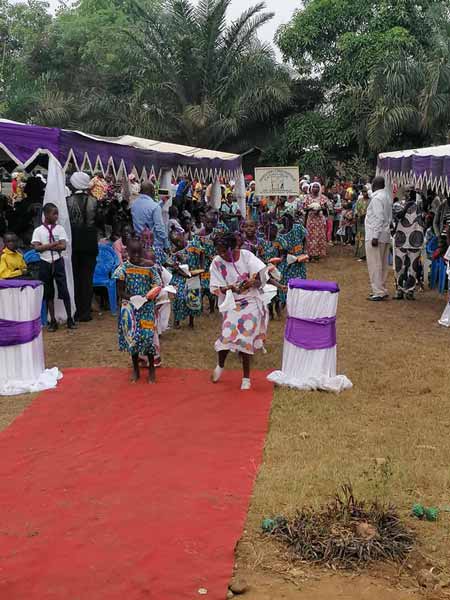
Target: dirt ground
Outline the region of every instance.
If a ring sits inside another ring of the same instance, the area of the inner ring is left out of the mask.
[[[250,589],[245,597],[251,600],[379,600],[399,600],[424,597],[415,579],[419,568],[433,569],[442,583],[441,589],[426,597],[450,597],[450,550],[450,494],[450,373],[450,332],[436,325],[446,299],[431,291],[419,294],[416,302],[397,302],[369,303],[366,299],[368,291],[366,264],[356,262],[346,248],[333,249],[332,257],[309,269],[309,278],[337,280],[341,287],[340,306],[338,316],[338,370],[352,380],[354,388],[341,396],[276,389],[262,468],[258,477],[243,537],[236,551],[236,575],[249,581]],[[302,504],[318,506],[328,500],[345,482],[351,482],[356,496],[370,500],[378,499],[395,504],[406,521],[417,533],[417,548],[411,560],[393,568],[375,567],[365,574],[333,573],[296,563],[279,547],[260,533],[262,518],[281,514],[290,515]],[[109,314],[95,314],[95,320],[74,332],[63,330],[45,337],[47,367],[126,366],[128,358],[116,350],[115,321]],[[211,368],[215,363],[212,345],[220,328],[220,316],[199,318],[195,330],[169,331],[163,338],[163,365],[174,367]],[[281,366],[283,324],[276,320],[271,326],[266,355],[257,357],[254,367],[265,370]],[[0,402],[0,427],[6,427],[33,399],[18,397]],[[417,522],[410,516],[411,507],[416,502],[443,508],[437,523]]]

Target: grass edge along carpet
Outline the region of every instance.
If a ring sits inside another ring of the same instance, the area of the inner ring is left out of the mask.
[[[233,568],[235,546],[242,532],[256,475],[260,467],[273,390],[262,372],[253,374],[253,390],[243,393],[239,391],[240,373],[226,372],[220,384],[211,385],[207,371],[164,369],[158,371],[158,383],[153,387],[141,381],[133,386],[125,369],[99,368],[67,370],[57,389],[42,393],[14,423],[0,434],[1,519],[0,566],[0,598],[11,600],[185,600],[194,600],[204,588],[210,600],[224,600]]]

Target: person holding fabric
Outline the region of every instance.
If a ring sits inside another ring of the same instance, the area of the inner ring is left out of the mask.
[[[212,262],[210,270],[210,288],[212,293],[219,297],[219,309],[223,316],[222,330],[219,338],[214,345],[217,353],[218,363],[212,374],[212,383],[217,383],[221,378],[229,352],[238,352],[242,358],[243,376],[241,387],[243,391],[251,389],[250,370],[251,357],[257,350],[263,350],[266,337],[268,318],[268,312],[265,303],[262,289],[267,281],[267,267],[263,262],[249,251],[237,248],[237,240],[235,234],[227,234],[218,238],[216,242],[217,255]]]
[[[409,191],[409,195],[404,206],[393,213],[395,230],[394,239],[395,273],[397,285],[397,292],[394,299],[400,300],[404,298],[408,300],[414,300],[416,287],[421,273],[421,255],[424,242],[424,223],[422,217],[422,212],[419,208],[417,202],[417,192],[413,189]]]
[[[75,318],[81,322],[88,322],[92,320],[91,309],[93,294],[93,278],[98,252],[98,247],[96,223],[97,211],[97,201],[88,193],[91,180],[88,174],[81,172],[75,172],[69,180],[74,192],[67,200],[67,204],[72,234],[72,266],[73,270],[76,312]]]
[[[146,227],[153,232],[155,248],[159,248],[163,250],[169,248],[168,235],[163,220],[161,206],[155,200],[155,190],[154,185],[150,182],[144,182],[141,188],[141,192],[131,207],[131,212],[134,230],[139,236]]]
[[[372,289],[372,293],[367,299],[371,301],[381,301],[387,298],[389,294],[386,286],[389,269],[388,260],[390,245],[390,225],[392,218],[392,201],[385,188],[385,178],[380,176],[374,179],[372,185],[373,192],[371,201],[368,205],[365,221],[366,240],[365,245],[367,263],[370,281]]]
[[[304,206],[306,213],[306,226],[308,233],[307,248],[307,252],[311,259],[318,261],[321,257],[326,257],[327,250],[326,227],[325,229],[326,219],[324,215],[327,209],[327,198],[321,194],[321,184],[318,182],[313,182],[310,187],[310,194],[306,197]]]
[[[120,351],[128,352],[131,356],[133,368],[132,382],[136,383],[140,379],[139,356],[143,355],[147,357],[149,366],[148,383],[152,384],[156,382],[155,367],[155,356],[159,355],[158,339],[156,326],[155,307],[155,302],[162,289],[162,282],[156,269],[147,265],[143,257],[143,249],[141,241],[134,238],[128,241],[128,260],[118,267],[113,276],[118,281],[118,293],[121,304],[118,326]],[[137,296],[141,296],[147,300],[139,309],[134,305],[133,300]]]

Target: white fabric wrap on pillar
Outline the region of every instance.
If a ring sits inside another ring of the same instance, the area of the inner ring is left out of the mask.
[[[168,201],[164,203],[161,208],[162,212],[163,221],[168,233],[169,217],[169,211],[173,203],[172,198],[172,169],[163,169],[161,173],[159,184],[159,188],[164,190],[168,190],[170,197]]]
[[[211,200],[212,207],[216,210],[220,210],[222,198],[221,190],[221,186],[218,179],[215,179],[213,183],[212,189]]]
[[[72,317],[75,311],[74,285],[71,255],[72,257],[71,229],[67,205],[66,192],[65,174],[63,169],[55,157],[49,154],[49,160],[47,182],[43,204],[52,203],[57,206],[59,213],[59,223],[64,229],[68,237],[66,249],[62,254],[64,261],[68,288],[71,300]],[[57,321],[66,321],[67,317],[63,302],[57,298],[57,291],[55,291],[55,313]]]
[[[45,370],[43,339],[42,331],[38,337],[29,343],[11,346],[0,347],[0,396],[13,395],[39,391],[55,387],[58,380],[61,376],[57,369]],[[0,290],[0,319],[15,321],[33,321],[40,316],[43,294],[43,285],[34,288],[30,287],[4,289]]]
[[[337,350],[336,345],[330,348],[315,350],[309,350],[296,346],[285,339],[284,344],[282,370],[271,373],[267,378],[272,382],[279,385],[283,385],[302,390],[321,390],[333,392],[339,392],[352,387],[351,381],[343,375],[336,375],[336,358]],[[299,289],[289,289],[287,300],[287,311],[289,316],[299,319],[322,319],[336,316],[339,294],[322,291],[310,291]]]
[[[246,218],[246,198],[245,181],[243,172],[241,171],[238,177],[237,176],[234,192],[235,198],[238,203],[240,212],[242,217]]]

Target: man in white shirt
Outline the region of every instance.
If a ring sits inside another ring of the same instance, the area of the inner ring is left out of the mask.
[[[371,301],[382,301],[388,297],[388,291],[386,286],[389,269],[388,260],[391,236],[390,233],[390,225],[392,218],[392,200],[385,188],[385,181],[383,177],[376,177],[372,183],[372,197],[368,207],[365,222],[365,240],[367,263],[372,292],[368,299]]]

